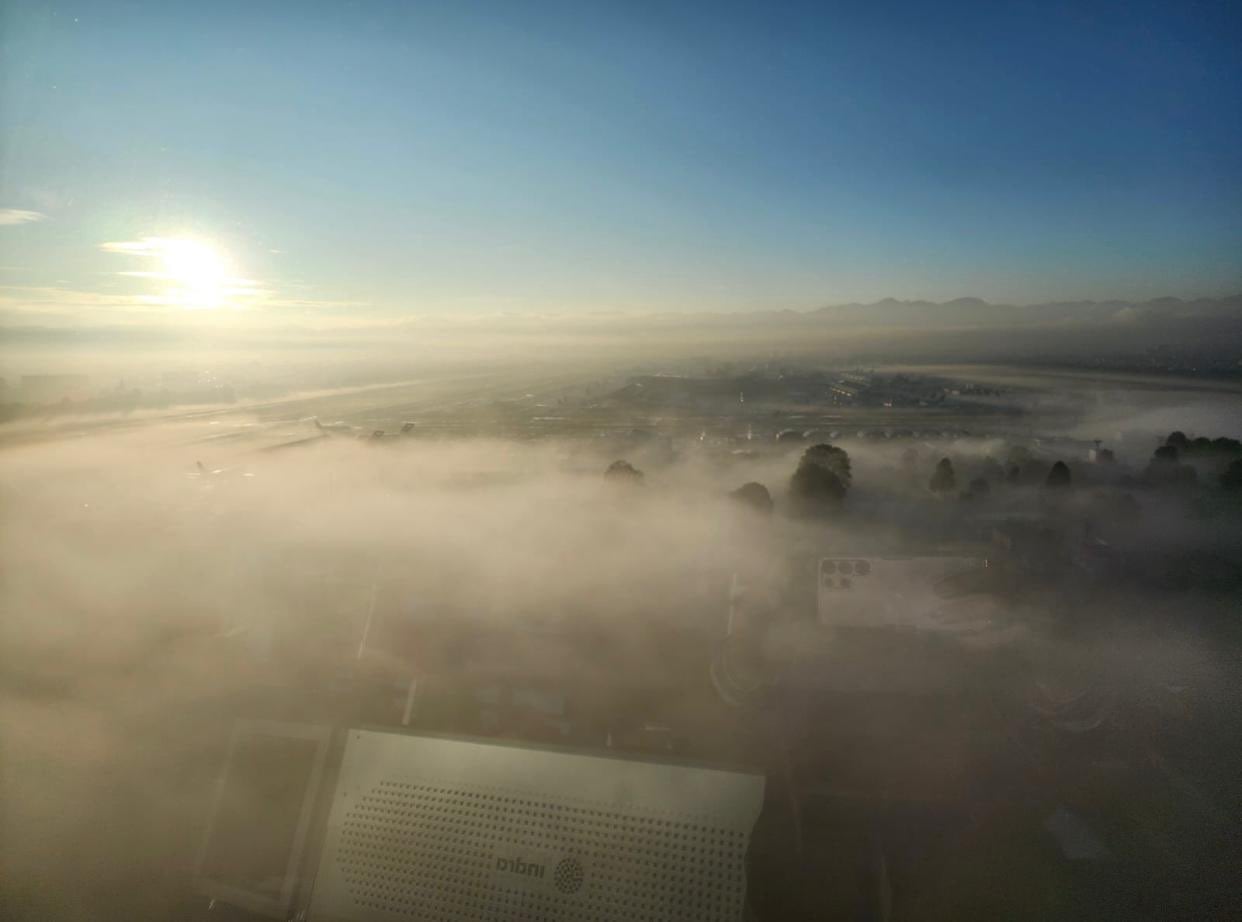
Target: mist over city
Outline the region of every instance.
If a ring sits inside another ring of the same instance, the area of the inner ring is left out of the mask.
[[[1229,919],[1242,909],[1242,189],[1237,11],[1223,3],[1139,10],[1117,5],[780,8],[403,4],[160,4],[14,2],[0,17],[0,917],[27,920],[618,920]]]

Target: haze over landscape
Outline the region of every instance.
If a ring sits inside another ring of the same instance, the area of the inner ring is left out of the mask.
[[[1231,919],[1242,909],[1242,621],[1242,12],[1232,3],[675,4],[11,1],[0,6],[0,918],[41,920],[739,919]],[[445,741],[470,742],[472,759],[446,768],[425,757]],[[663,786],[611,780],[656,765]],[[565,819],[588,806],[610,831]]]

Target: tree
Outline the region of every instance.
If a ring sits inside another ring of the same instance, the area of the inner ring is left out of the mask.
[[[731,492],[729,496],[736,501],[754,511],[769,516],[773,510],[774,504],[769,491],[765,486],[757,482],[748,482],[738,489]]]
[[[976,477],[970,482],[969,489],[969,495],[980,498],[986,498],[990,493],[990,485],[988,480],[983,477]]]
[[[610,465],[604,474],[606,481],[617,483],[626,483],[638,485],[642,484],[644,476],[642,472],[631,465],[627,460],[617,460]]]
[[[850,461],[848,455],[844,450],[826,443],[821,443],[808,448],[803,454],[790,483],[790,496],[806,511],[823,511],[839,507],[843,502],[851,482],[852,476]]]
[[[1069,467],[1062,461],[1057,461],[1052,467],[1045,481],[1045,487],[1052,489],[1064,489],[1070,487],[1072,479]]]
[[[1165,445],[1180,449],[1184,449],[1188,447],[1190,443],[1188,438],[1185,433],[1179,430],[1171,433],[1165,440]]]
[[[1165,463],[1176,464],[1179,460],[1179,447],[1167,444],[1156,449],[1153,456],[1154,460]]]
[[[1231,462],[1225,470],[1220,476],[1220,483],[1223,489],[1233,492],[1242,492],[1242,459],[1238,459]]]
[[[802,511],[811,512],[825,512],[841,507],[848,489],[835,472],[817,464],[804,462],[799,464],[790,481],[790,496]]]
[[[934,493],[943,494],[951,492],[956,488],[956,478],[951,461],[946,457],[940,460],[929,483],[929,487]]]
[[[827,443],[821,443],[810,447],[803,453],[800,464],[814,464],[833,472],[847,489],[850,485],[852,480],[851,464],[847,453],[842,449]]]
[[[1219,437],[1211,439],[1201,436],[1178,446],[1184,455],[1214,456],[1229,456],[1242,454],[1242,444],[1238,440],[1226,437]]]

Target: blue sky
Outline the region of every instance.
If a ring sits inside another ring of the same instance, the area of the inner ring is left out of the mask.
[[[185,308],[163,292],[190,284],[168,265],[162,241],[195,241],[210,258],[191,263],[222,300],[264,316],[332,318],[527,311],[800,309],[849,300],[976,295],[999,301],[1218,295],[1242,290],[1242,15],[1234,3],[929,3],[749,4],[371,2],[9,3],[0,14],[0,295],[4,309],[88,320]]]

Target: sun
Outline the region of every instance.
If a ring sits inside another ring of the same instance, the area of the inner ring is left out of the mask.
[[[157,290],[139,296],[144,303],[190,310],[246,309],[262,303],[265,293],[258,282],[240,275],[235,264],[225,251],[200,238],[185,236],[147,236],[137,240],[106,242],[99,245],[102,251],[144,261],[142,268],[118,273],[125,276],[143,279]]]
[[[162,239],[157,251],[161,266],[160,277],[169,283],[167,298],[185,308],[196,309],[214,309],[223,305],[229,293],[232,272],[226,258],[215,248],[201,241],[190,239]]]

